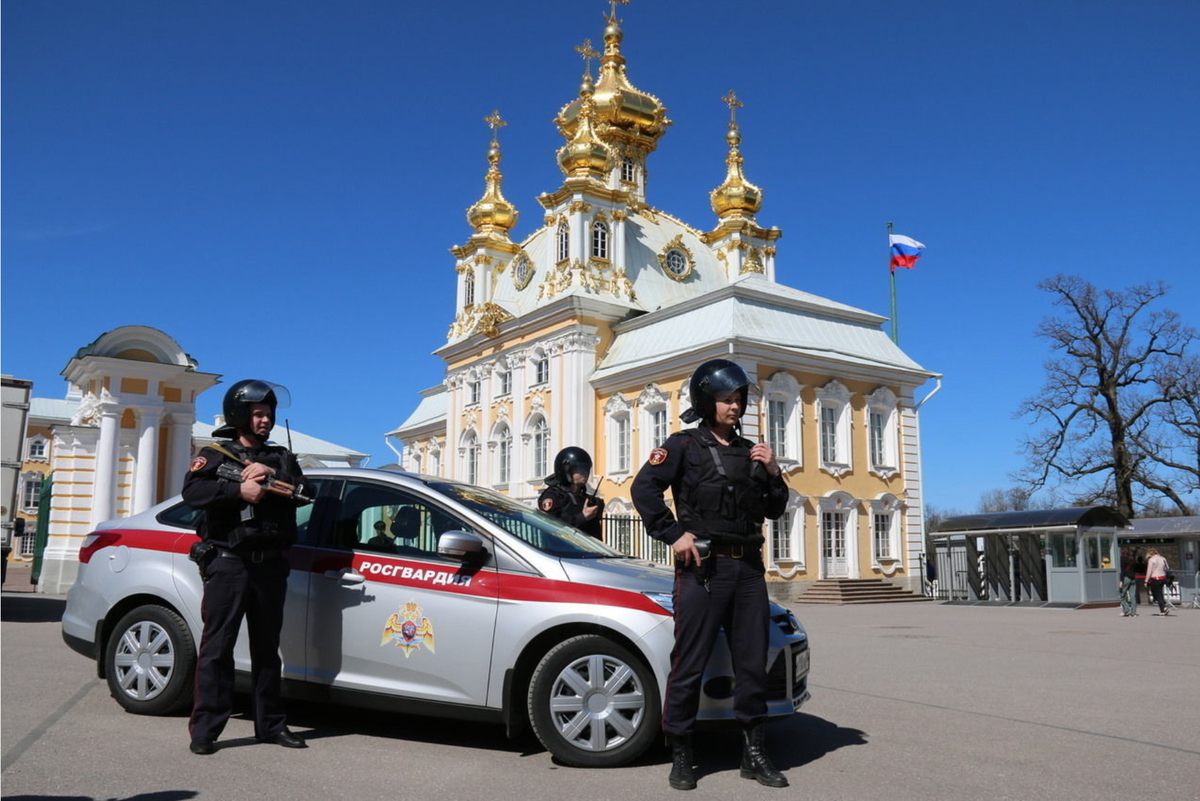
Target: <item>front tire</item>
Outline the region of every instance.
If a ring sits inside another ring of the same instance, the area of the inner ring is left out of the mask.
[[[539,741],[561,762],[574,767],[614,767],[628,763],[645,752],[659,734],[661,711],[658,688],[653,673],[640,659],[624,647],[603,636],[581,635],[567,640],[552,648],[543,658],[532,675],[528,697],[529,718]]]
[[[132,610],[120,619],[107,643],[104,658],[105,671],[110,691],[119,704],[130,712],[145,715],[166,715],[190,707],[193,696],[193,679],[196,662],[196,650],[192,636],[184,620],[174,612],[161,606],[147,605]]]

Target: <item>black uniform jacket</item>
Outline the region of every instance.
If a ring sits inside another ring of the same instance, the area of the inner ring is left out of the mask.
[[[581,487],[577,490],[560,485],[555,479],[550,478],[546,488],[539,497],[538,508],[572,526],[597,539],[602,539],[601,520],[604,502],[598,498],[592,503],[600,507],[598,513],[589,521],[583,515],[584,502],[588,495],[586,487]]]
[[[288,547],[295,542],[296,522],[295,508],[303,503],[269,492],[256,504],[248,504],[240,498],[240,482],[218,476],[218,467],[226,461],[240,468],[244,465],[212,448],[206,447],[193,459],[182,490],[183,499],[191,507],[205,510],[205,520],[200,530],[201,537],[220,546],[236,550],[256,550]],[[222,441],[219,446],[243,459],[264,464],[274,469],[276,479],[297,486],[304,495],[311,495],[298,462],[293,454],[285,448],[277,445],[265,445],[249,448],[236,441]]]
[[[749,461],[749,453],[754,443],[744,438],[737,437],[727,446],[719,443],[708,428],[702,425],[672,434],[661,447],[653,450],[648,460],[638,473],[631,488],[631,498],[651,537],[672,545],[685,531],[717,543],[762,545],[762,520],[778,518],[786,509],[788,489],[781,476],[773,477],[758,463]],[[671,487],[678,518],[666,505],[663,494]],[[720,460],[720,469],[714,457],[714,452]]]

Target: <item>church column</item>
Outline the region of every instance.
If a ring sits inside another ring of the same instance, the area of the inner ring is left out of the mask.
[[[171,420],[169,434],[167,460],[165,472],[165,495],[169,497],[181,492],[186,471],[191,457],[192,443],[191,439],[193,424],[192,416],[174,411],[170,416]]]
[[[89,523],[93,529],[100,523],[111,518],[113,514],[115,497],[115,484],[118,455],[121,411],[115,402],[101,404],[99,411],[100,423],[100,435],[96,453],[93,501],[91,517]]]
[[[133,498],[131,510],[135,515],[155,505],[157,494],[158,441],[161,411],[157,409],[144,409],[139,409],[140,415]]]

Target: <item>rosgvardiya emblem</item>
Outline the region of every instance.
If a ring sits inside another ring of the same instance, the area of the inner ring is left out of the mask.
[[[414,651],[424,645],[430,653],[435,653],[433,626],[429,618],[424,616],[423,611],[417,603],[410,601],[402,606],[398,612],[391,615],[386,623],[381,641],[381,646],[390,642],[403,649],[406,659]]]

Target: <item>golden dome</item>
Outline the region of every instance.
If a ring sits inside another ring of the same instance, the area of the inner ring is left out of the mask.
[[[671,122],[666,116],[666,109],[657,97],[637,89],[630,83],[625,74],[625,60],[620,51],[623,33],[615,17],[609,17],[609,23],[604,32],[605,50],[601,59],[600,74],[594,93],[594,124],[602,126],[600,136],[608,142],[613,134],[622,133],[640,140],[647,152],[651,152]],[[571,139],[576,132],[584,103],[582,97],[570,102],[561,109],[555,120],[563,137]]]
[[[603,179],[604,174],[612,167],[614,156],[612,148],[598,138],[592,123],[594,112],[593,98],[595,89],[587,75],[580,89],[580,108],[573,136],[558,152],[558,161],[565,174],[569,176]]]
[[[506,123],[500,119],[498,111],[485,119],[493,129],[493,137],[488,153],[489,168],[485,178],[485,191],[483,197],[467,210],[467,220],[478,234],[483,234],[499,239],[507,240],[509,231],[516,225],[519,215],[514,206],[505,199],[501,190],[502,175],[499,168],[501,153],[495,131]]]
[[[724,182],[710,193],[711,206],[716,214],[723,219],[728,218],[752,218],[762,207],[762,190],[745,179],[742,169],[743,160],[739,148],[741,137],[735,117],[737,107],[742,105],[732,91],[724,100],[731,106],[731,119],[726,139],[729,144],[729,153],[726,159],[727,173]]]

